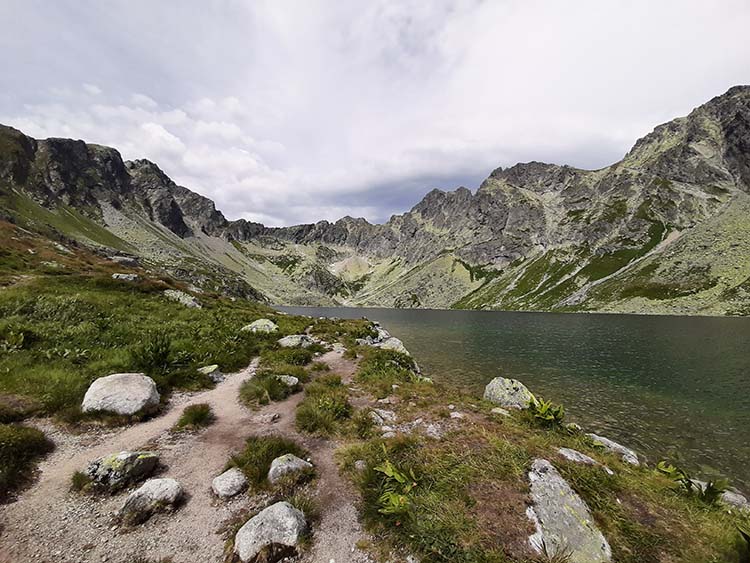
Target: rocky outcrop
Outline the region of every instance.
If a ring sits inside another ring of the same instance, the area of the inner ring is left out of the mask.
[[[129,282],[134,282],[139,281],[140,277],[138,274],[128,273],[116,273],[112,275],[112,279]]]
[[[243,327],[241,331],[245,332],[262,333],[270,333],[278,331],[278,325],[272,321],[266,318],[262,318],[255,321]]]
[[[86,474],[96,486],[101,487],[111,492],[115,492],[149,477],[158,465],[159,457],[156,453],[145,451],[125,451],[100,458],[91,462],[86,469]]]
[[[620,456],[623,461],[635,466],[639,466],[640,462],[637,454],[632,450],[622,445],[607,438],[592,433],[586,434],[595,444],[600,446],[611,453]]]
[[[248,486],[248,482],[243,472],[238,468],[231,468],[212,480],[212,490],[219,498],[226,499],[230,498],[244,491]]]
[[[558,557],[570,563],[603,563],[611,561],[611,549],[606,539],[596,525],[587,505],[571,488],[549,461],[542,459],[535,459],[529,472],[531,504],[526,513],[536,527],[536,533],[530,537],[529,541],[534,550],[552,559]]]
[[[279,502],[265,509],[244,524],[237,533],[234,540],[234,552],[242,563],[253,563],[262,560],[266,562],[275,562],[287,556],[294,555],[300,542],[308,530],[307,522],[303,513],[286,502]]]
[[[312,464],[292,454],[285,454],[276,458],[272,461],[268,475],[269,482],[276,483],[285,476],[307,471],[313,468]]]
[[[141,373],[123,373],[110,375],[95,380],[87,390],[82,403],[82,412],[107,412],[128,416],[156,410],[159,406],[160,398],[155,382],[149,377]]]
[[[486,385],[484,393],[484,399],[491,402],[506,408],[527,409],[533,396],[526,386],[518,380],[501,377],[496,377]]]
[[[303,334],[299,334],[295,335],[289,335],[278,340],[278,344],[282,347],[287,348],[299,347],[306,348],[310,346],[314,343],[311,337]]]
[[[176,509],[184,494],[182,487],[176,479],[166,478],[152,479],[143,484],[140,488],[130,494],[127,498],[123,506],[118,513],[118,519],[125,524],[134,525],[144,522],[156,512],[169,512]]]
[[[177,302],[189,308],[201,308],[200,304],[195,297],[189,294],[179,290],[168,289],[164,291],[164,295],[169,299],[173,301]]]

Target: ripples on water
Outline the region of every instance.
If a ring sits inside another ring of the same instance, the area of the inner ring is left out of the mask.
[[[338,308],[282,308],[287,312],[314,316],[365,317],[379,321],[402,340],[427,372],[437,379],[461,384],[479,393],[490,379],[498,375],[517,378],[527,384],[534,393],[565,404],[568,418],[622,442],[647,455],[652,462],[665,457],[707,477],[722,474],[733,478],[734,483],[750,491],[750,467],[745,463],[750,457],[750,319],[648,316]]]

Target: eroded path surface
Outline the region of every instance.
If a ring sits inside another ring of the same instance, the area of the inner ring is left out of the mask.
[[[0,563],[35,561],[52,563],[102,561],[126,563],[139,556],[152,559],[171,558],[174,563],[217,562],[223,561],[224,539],[221,534],[224,525],[249,505],[247,495],[241,495],[228,502],[218,501],[210,490],[211,480],[220,473],[230,454],[241,448],[246,437],[253,434],[279,434],[296,440],[309,450],[318,475],[317,486],[322,518],[316,527],[312,546],[304,561],[330,563],[369,561],[354,546],[364,535],[359,525],[351,485],[340,477],[333,456],[335,446],[332,442],[299,434],[294,425],[294,411],[304,395],[299,393],[255,411],[250,411],[238,402],[238,391],[242,382],[254,375],[258,362],[253,362],[246,370],[230,375],[212,390],[174,398],[172,408],[163,416],[120,430],[74,436],[53,429],[49,434],[58,447],[41,465],[39,480],[14,503],[0,507]],[[70,476],[77,470],[83,470],[91,460],[118,451],[146,446],[157,448],[166,470],[161,475],[176,478],[188,494],[188,500],[176,513],[157,515],[139,527],[126,531],[113,526],[112,515],[124,502],[127,491],[109,498],[69,492]],[[209,403],[218,418],[213,425],[198,434],[170,432],[186,405]],[[320,357],[347,383],[356,369],[355,364],[335,351]],[[260,422],[262,414],[279,413],[280,419],[274,424]]]

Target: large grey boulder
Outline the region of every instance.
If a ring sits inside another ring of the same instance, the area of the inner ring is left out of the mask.
[[[541,554],[545,553],[547,557],[568,556],[565,560],[571,563],[601,563],[611,561],[611,549],[606,539],[594,523],[593,518],[586,504],[571,488],[549,461],[537,458],[532,464],[529,476],[532,505],[528,507],[527,514],[537,529],[529,539],[532,548]]]
[[[127,498],[123,506],[118,513],[118,518],[124,523],[130,525],[138,524],[145,521],[154,513],[174,510],[184,495],[182,487],[176,479],[166,478],[152,479],[143,484],[140,488],[130,494]]]
[[[274,459],[271,464],[268,475],[268,480],[272,483],[277,483],[283,476],[304,471],[313,468],[312,464],[292,454],[285,454]]]
[[[518,380],[501,377],[496,377],[487,384],[484,394],[484,399],[506,408],[527,409],[533,396],[526,386]]]
[[[119,490],[129,485],[143,480],[151,475],[158,464],[159,458],[156,453],[147,451],[123,451],[91,461],[85,472],[95,485],[105,488],[112,492]]]
[[[160,397],[155,382],[149,377],[141,373],[121,373],[102,377],[92,382],[85,395],[82,404],[82,412],[94,412],[98,411],[109,412],[124,415],[132,415],[142,411],[154,410],[159,406]]]
[[[381,343],[376,346],[382,349],[387,350],[391,350],[399,352],[408,355],[410,355],[409,351],[406,348],[401,340],[395,337],[389,337]]]
[[[177,302],[189,308],[202,308],[201,304],[191,295],[182,291],[178,290],[170,289],[164,290],[164,295],[169,299]]]
[[[266,318],[262,318],[255,321],[243,327],[241,331],[245,332],[262,333],[270,333],[278,331],[278,325],[272,321]]]
[[[619,455],[623,461],[635,466],[639,466],[640,462],[637,454],[632,450],[622,445],[607,438],[591,433],[587,434],[587,436],[592,439],[594,443],[603,447],[608,451],[616,455]]]
[[[302,334],[295,335],[290,335],[282,338],[278,340],[278,344],[282,347],[289,348],[295,347],[299,347],[306,348],[313,344],[312,338],[306,335]]]
[[[275,562],[285,557],[295,554],[299,543],[308,530],[307,522],[303,513],[286,502],[279,502],[266,508],[242,526],[235,536],[234,547],[234,553],[238,555],[241,562],[246,563],[257,562],[261,556],[265,562]]]
[[[219,498],[226,499],[234,496],[240,493],[246,489],[248,485],[248,481],[244,474],[240,469],[235,467],[229,469],[212,480],[212,490]]]

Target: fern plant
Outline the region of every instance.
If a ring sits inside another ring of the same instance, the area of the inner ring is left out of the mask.
[[[386,515],[399,515],[407,512],[411,504],[408,494],[417,486],[417,480],[412,470],[407,473],[400,471],[390,460],[386,459],[383,463],[375,467],[374,470],[384,475],[384,478],[382,487],[383,491],[378,500],[380,506],[379,512]]]
[[[552,401],[547,401],[540,397],[538,398],[532,395],[529,405],[529,411],[535,420],[545,426],[551,427],[561,425],[564,419],[565,414],[563,405],[553,403]]]
[[[657,471],[666,476],[678,484],[688,495],[694,495],[702,501],[708,504],[714,504],[720,499],[722,494],[727,490],[728,484],[727,480],[721,479],[710,481],[704,484],[690,477],[686,471],[664,461],[660,461],[657,465]]]

